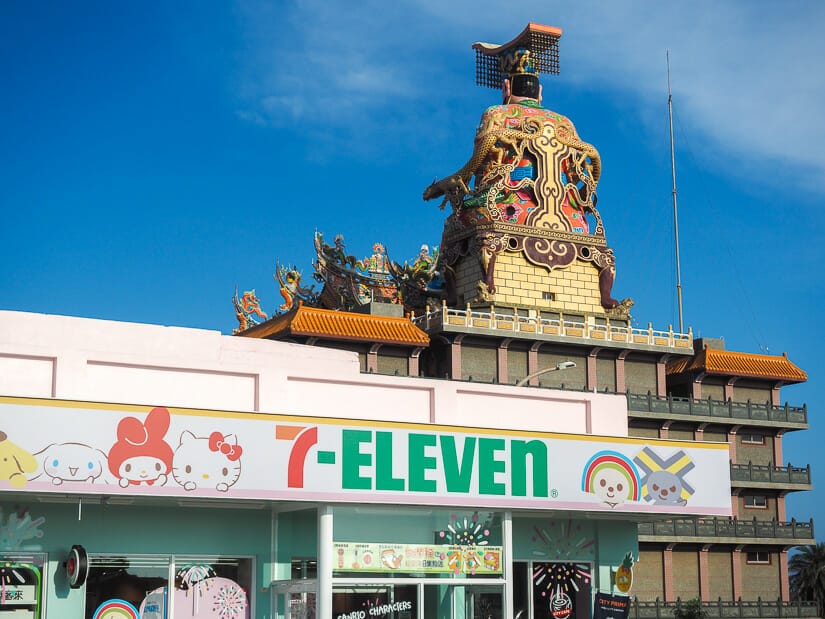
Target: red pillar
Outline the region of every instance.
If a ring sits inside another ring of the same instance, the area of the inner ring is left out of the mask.
[[[702,601],[710,601],[709,564],[709,546],[703,546],[699,552],[699,596]]]
[[[672,546],[668,546],[663,552],[663,562],[664,596],[664,601],[675,601],[673,574],[673,567]]]

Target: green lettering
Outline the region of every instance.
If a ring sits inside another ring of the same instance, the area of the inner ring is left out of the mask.
[[[462,458],[460,465],[457,459],[457,453],[454,436],[441,434],[440,438],[442,459],[447,490],[448,492],[469,493],[472,474],[472,465],[474,457],[476,442],[476,437],[465,436]]]
[[[394,478],[392,469],[393,465],[392,450],[392,432],[376,432],[376,449],[375,453],[376,469],[376,490],[404,491],[404,478]]]
[[[506,488],[504,483],[494,481],[494,477],[496,473],[503,473],[506,469],[506,464],[504,460],[495,460],[495,452],[505,450],[505,439],[479,438],[479,461],[478,465],[479,481],[479,493],[491,495],[504,495]]]
[[[409,490],[421,492],[436,492],[437,489],[436,482],[425,478],[425,470],[435,470],[438,462],[434,456],[425,456],[425,447],[431,446],[435,446],[437,441],[436,435],[428,434],[418,434],[410,433],[408,440],[409,480]]]
[[[372,439],[372,432],[367,430],[342,430],[342,488],[349,489],[368,490],[372,489],[372,479],[368,477],[361,477],[360,467],[372,465],[372,455],[367,453],[361,453],[360,448],[361,443],[370,443]]]
[[[533,490],[533,497],[548,497],[548,459],[546,443],[539,440],[526,441],[514,440],[511,444],[511,479],[513,496],[526,496],[527,466],[527,455],[531,455],[532,468]]]

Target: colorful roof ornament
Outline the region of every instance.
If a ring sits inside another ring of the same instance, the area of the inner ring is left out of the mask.
[[[266,313],[261,310],[260,303],[254,289],[245,292],[239,298],[238,287],[236,287],[235,293],[232,298],[236,313],[236,318],[239,323],[238,329],[233,330],[233,334],[239,333],[247,329],[260,323],[261,321],[256,319],[256,317],[265,321],[268,317]]]
[[[387,265],[388,260],[384,246],[377,242],[373,247],[373,255],[362,260],[358,260],[352,255],[346,253],[343,235],[335,235],[332,245],[327,244],[320,232],[316,232],[314,239],[317,258],[315,264],[315,278],[324,285],[318,299],[319,304],[324,308],[351,310],[370,302],[399,303],[397,287],[390,275]]]
[[[559,75],[559,59],[558,42],[562,34],[562,29],[531,22],[516,38],[502,45],[478,42],[471,45],[476,52],[476,84],[496,89],[501,88],[502,80],[517,74],[534,74],[543,73]]]
[[[288,311],[292,309],[298,300],[312,305],[317,304],[319,293],[314,292],[314,286],[305,287],[301,285],[301,281],[302,273],[294,266],[285,266],[276,261],[276,272],[272,275],[279,285],[279,291],[285,302],[278,307],[280,311]]]

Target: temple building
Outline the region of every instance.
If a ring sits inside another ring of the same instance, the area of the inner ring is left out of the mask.
[[[786,521],[785,495],[811,489],[810,468],[782,459],[783,433],[808,428],[806,408],[782,404],[780,389],[807,379],[787,357],[726,351],[721,343],[665,328],[631,326],[632,299],[614,297],[617,263],[596,203],[602,164],[597,148],[580,137],[570,119],[543,106],[539,74],[557,74],[559,29],[532,23],[505,45],[475,43],[477,83],[502,90],[502,103],[484,110],[469,161],[426,188],[422,196],[447,208],[440,246],[422,245],[417,257],[401,264],[377,241],[364,259],[348,253],[343,236],[315,235],[314,287],[293,264],[278,263],[274,276],[283,301],[270,317],[253,290],[234,294],[237,328],[231,336],[209,331],[0,311],[0,614],[25,617],[141,618],[530,619],[610,617],[671,617],[677,601],[700,597],[711,616],[814,617],[817,608],[789,600],[787,551],[814,540],[813,522]]]

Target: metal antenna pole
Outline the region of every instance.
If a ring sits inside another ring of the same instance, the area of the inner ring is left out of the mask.
[[[678,217],[676,179],[675,158],[673,124],[672,103],[672,98],[670,82],[669,53],[668,49],[666,53],[667,65],[668,103],[670,134],[671,167],[672,171],[672,191],[673,211],[675,242],[675,252],[678,308],[679,328],[680,333],[684,333],[683,320],[682,297],[680,259]]]

